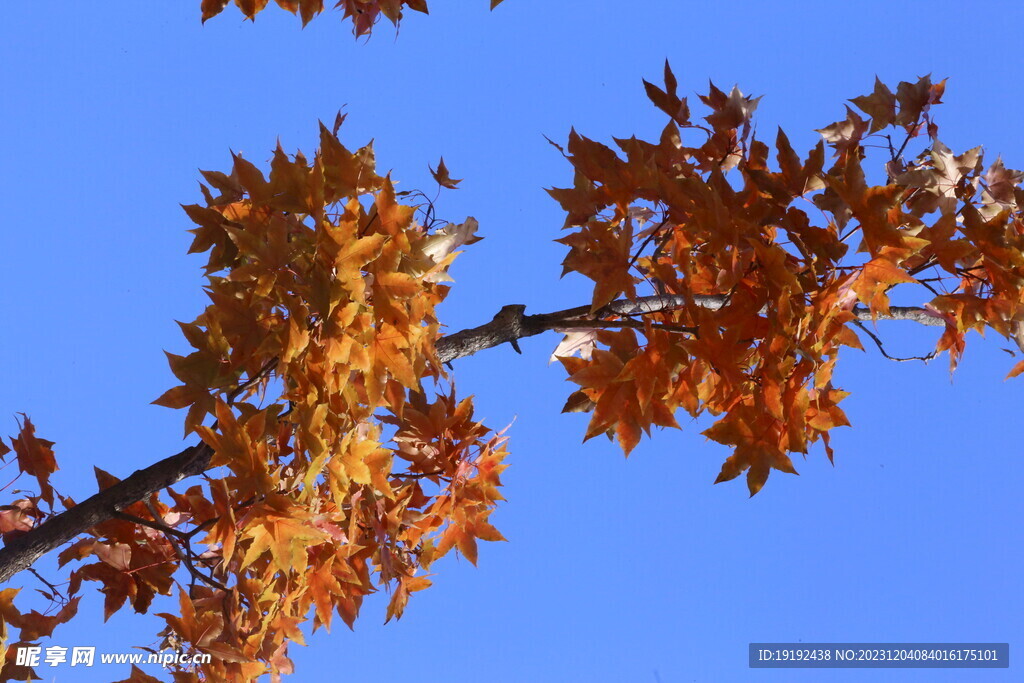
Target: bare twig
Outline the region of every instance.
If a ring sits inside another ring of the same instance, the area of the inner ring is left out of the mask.
[[[161,523],[154,522],[119,510],[115,510],[112,517],[127,521],[156,530],[168,535],[173,535],[184,540],[190,538],[185,533]]]
[[[52,596],[56,598],[62,606],[68,602],[67,597],[58,589],[35,570],[30,567],[28,569],[36,578],[50,589]]]
[[[875,334],[865,325],[858,320],[853,322],[872,339],[883,356],[888,359],[897,362],[920,361],[926,363],[931,360],[937,355],[937,351],[933,351],[926,356],[902,357],[894,357],[887,353],[880,338]]]
[[[226,403],[233,404],[235,399],[244,391],[264,378],[275,369],[278,363],[278,358],[275,357],[267,362],[257,373],[250,377],[229,393],[226,398]]]
[[[187,541],[183,543],[184,551],[178,544],[173,534],[166,533],[172,529],[166,525],[158,525],[154,528],[160,528],[165,534],[166,539],[173,549],[179,560],[193,578],[193,583],[197,579],[216,589],[227,592],[227,586],[198,570],[195,566],[193,560],[196,556]],[[145,502],[155,520],[161,517],[155,507],[150,501]]]

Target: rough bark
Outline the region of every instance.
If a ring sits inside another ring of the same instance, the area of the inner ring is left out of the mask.
[[[39,526],[9,542],[0,551],[0,582],[6,581],[16,573],[30,567],[39,557],[110,518],[128,506],[183,479],[200,474],[209,466],[212,450],[204,443],[199,443],[134,473],[125,479],[78,504],[66,511],[51,518]]]

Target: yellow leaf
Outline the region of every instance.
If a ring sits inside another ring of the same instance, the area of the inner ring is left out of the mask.
[[[373,482],[370,470],[365,460],[379,449],[380,444],[371,440],[364,440],[351,446],[343,452],[341,459],[347,474],[351,480],[359,484],[369,485]]]

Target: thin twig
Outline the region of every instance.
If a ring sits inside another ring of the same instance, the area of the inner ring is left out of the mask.
[[[935,350],[926,356],[904,357],[894,357],[887,353],[879,337],[872,332],[865,324],[856,319],[853,323],[863,330],[874,342],[883,356],[888,359],[896,362],[919,361],[926,363],[932,359],[938,354]]]
[[[54,596],[58,599],[60,604],[63,605],[67,603],[67,598],[63,593],[52,584],[40,575],[37,571],[30,567],[28,569],[37,579],[48,587]]]
[[[188,543],[184,543],[185,551],[182,550],[172,536],[168,531],[174,531],[165,525],[163,529],[169,543],[178,557],[181,563],[188,571],[193,578],[199,580],[216,589],[226,592],[229,590],[228,587],[215,579],[199,571],[194,565],[192,559],[195,555]],[[145,502],[155,520],[161,517],[150,500]]]
[[[267,374],[273,370],[278,365],[278,358],[276,357],[266,362],[262,368],[254,375],[239,385],[227,395],[226,402],[231,406],[234,401],[243,391],[265,378]]]
[[[627,269],[631,268],[636,262],[643,251],[646,247],[654,238],[658,233],[668,222],[668,216],[666,216],[660,223],[648,236],[638,248],[636,252],[632,257],[627,266]],[[661,242],[659,242],[659,247],[672,235],[672,231],[668,231],[662,238]],[[654,249],[657,251],[658,247]]]
[[[163,524],[150,521],[123,511],[116,510],[112,513],[114,517],[136,524],[148,527],[166,534],[173,535],[183,539],[189,538],[186,533]]]

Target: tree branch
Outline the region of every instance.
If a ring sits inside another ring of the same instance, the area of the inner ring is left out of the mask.
[[[506,305],[489,323],[444,336],[435,344],[439,358],[443,363],[471,355],[481,350],[508,343],[560,327],[567,327],[566,322],[591,313],[589,305],[543,314],[525,315],[525,305]],[[675,295],[657,295],[630,300],[619,300],[609,303],[597,312],[598,316],[611,314],[621,316],[646,314],[682,308],[687,302],[686,297]],[[919,307],[891,306],[889,314],[876,313],[874,317],[866,307],[856,306],[852,311],[859,321],[887,320],[906,320],[929,326],[945,326],[944,320]],[[716,311],[727,303],[728,295],[700,295],[694,297],[694,305]],[[600,321],[595,319],[593,327],[601,327]]]
[[[18,572],[29,567],[42,555],[109,519],[126,507],[185,478],[200,474],[208,468],[213,452],[205,443],[200,443],[134,473],[126,479],[104,490],[11,541],[0,552],[0,582],[5,582]]]
[[[120,513],[127,507],[186,478],[202,474],[208,467],[214,451],[204,443],[200,443],[142,469],[11,541],[0,552],[0,583],[8,581],[14,574],[30,567],[39,557]],[[437,341],[436,348],[439,360],[446,363],[507,342],[511,344],[519,339],[564,326],[566,322],[590,314],[591,306],[582,306],[544,314],[526,315],[524,304],[505,305],[487,324],[446,335]],[[598,317],[609,315],[639,315],[681,308],[688,303],[685,297],[674,295],[660,295],[611,302],[596,312]],[[946,322],[922,308],[893,306],[888,315],[875,314],[874,318],[880,320],[908,320],[931,326],[944,326]],[[693,304],[716,311],[726,305],[727,295],[694,296]],[[872,315],[867,309],[858,306],[852,310],[859,321],[872,321]],[[594,320],[595,327],[601,327],[601,320]]]

